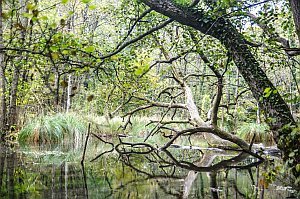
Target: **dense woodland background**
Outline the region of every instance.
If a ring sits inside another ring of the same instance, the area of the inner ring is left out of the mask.
[[[300,66],[300,3],[296,0],[285,1],[281,0],[250,1],[236,0],[205,0],[201,1],[177,0],[137,0],[103,1],[89,0],[5,0],[0,3],[0,131],[3,140],[19,140],[37,143],[53,142],[65,139],[78,139],[86,133],[87,124],[91,122],[94,133],[134,133],[143,135],[146,141],[159,133],[170,138],[161,148],[167,148],[180,136],[198,134],[203,134],[205,139],[211,145],[217,144],[228,145],[228,141],[235,143],[240,148],[251,153],[252,142],[272,145],[277,144],[283,152],[283,156],[295,177],[299,180],[300,166],[299,136],[300,96],[299,76]],[[67,135],[76,131],[76,136]]]

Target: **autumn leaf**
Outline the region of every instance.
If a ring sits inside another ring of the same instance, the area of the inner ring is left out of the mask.
[[[61,81],[60,85],[64,88],[65,88],[69,85],[68,84],[64,79],[63,81]]]
[[[89,95],[87,98],[88,103],[89,102],[93,100],[94,96],[95,95]]]

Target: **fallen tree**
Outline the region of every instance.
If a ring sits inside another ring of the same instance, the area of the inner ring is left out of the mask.
[[[272,131],[278,147],[283,151],[283,157],[288,163],[292,170],[295,177],[298,178],[300,175],[300,153],[299,149],[300,141],[300,136],[296,129],[296,123],[287,105],[276,88],[262,69],[255,57],[251,52],[245,38],[228,19],[223,16],[213,16],[200,9],[194,9],[190,7],[179,6],[172,1],[168,0],[142,0],[142,2],[157,12],[162,14],[179,23],[190,27],[206,35],[209,35],[219,40],[225,46],[239,71],[247,83],[254,97],[257,101],[265,116],[266,120]],[[149,104],[136,109],[127,115],[130,115],[138,111],[150,108],[155,106],[164,107],[168,109],[179,108],[188,110],[190,117],[189,122],[194,128],[190,130],[178,131],[174,129],[169,129],[175,132],[175,139],[178,135],[191,134],[197,132],[209,132],[223,139],[236,143],[244,150],[249,149],[249,145],[244,141],[229,133],[220,130],[216,124],[216,115],[219,104],[219,100],[222,93],[222,86],[221,77],[214,71],[217,78],[219,79],[218,84],[218,90],[215,98],[215,102],[212,109],[213,113],[209,122],[204,122],[200,117],[188,84],[182,76],[173,69],[172,73],[175,80],[179,85],[185,97],[185,104],[177,104],[172,101],[169,103],[160,103],[154,102],[148,99],[143,99],[135,95],[135,97],[148,103]],[[167,128],[160,125],[166,121],[161,120],[156,127],[163,128]],[[264,94],[268,91],[268,95]]]

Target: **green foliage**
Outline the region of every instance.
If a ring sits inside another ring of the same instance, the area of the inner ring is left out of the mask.
[[[91,2],[91,0],[81,0],[81,2],[86,4]]]
[[[237,95],[248,87],[238,73],[232,61],[225,67],[228,54],[224,46],[217,40],[194,31],[195,36],[199,41],[196,46],[191,37],[191,29],[176,23],[157,31],[137,42],[133,43],[114,56],[105,59],[101,57],[113,52],[119,47],[138,37],[164,21],[166,17],[158,14],[153,11],[140,19],[141,14],[147,9],[140,1],[101,1],[81,0],[73,6],[68,6],[69,0],[61,0],[55,2],[47,1],[28,2],[25,6],[16,1],[13,5],[9,0],[4,4],[2,16],[4,21],[3,44],[6,48],[5,55],[4,79],[7,84],[7,92],[3,93],[8,103],[11,98],[10,94],[16,92],[18,98],[16,102],[21,117],[27,124],[21,131],[19,137],[20,141],[41,143],[50,142],[79,142],[86,130],[87,124],[91,121],[93,132],[106,134],[127,133],[144,136],[153,126],[146,126],[149,118],[146,118],[154,113],[148,109],[142,112],[147,117],[132,117],[132,124],[125,131],[121,128],[125,123],[119,116],[109,119],[99,116],[112,112],[125,102],[125,105],[113,116],[120,115],[144,104],[143,100],[133,100],[126,102],[132,95],[153,100],[160,100],[166,103],[184,103],[185,99],[178,89],[170,90],[157,97],[162,88],[177,85],[172,77],[171,66],[177,70],[191,87],[202,118],[206,119],[216,93],[216,83],[207,64],[199,57],[199,53],[204,54],[210,63],[223,75],[224,83],[222,100],[218,117],[223,129],[234,132],[238,125],[238,134],[249,142],[255,134],[255,142],[265,142],[273,145],[272,134],[265,125],[252,124],[257,117],[256,104],[251,95]],[[268,2],[254,7],[257,20],[249,21],[249,16],[244,15],[254,9],[247,6],[258,1],[215,0],[198,2],[197,9],[206,10],[204,22],[210,17],[217,20],[219,16],[227,16],[247,40],[265,44],[251,51],[272,81],[281,86],[274,88],[268,87],[260,93],[261,99],[270,98],[278,92],[283,93],[284,99],[293,109],[293,113],[299,114],[299,90],[298,77],[299,69],[291,59],[287,63],[286,56],[278,44],[271,37],[283,36],[289,38],[291,47],[296,47],[293,23],[289,7],[283,2],[277,5]],[[72,74],[72,110],[82,114],[63,114],[49,115],[53,110],[66,111],[68,82],[67,77]],[[287,148],[292,146],[298,135],[293,131],[287,139],[282,139]],[[193,0],[172,0],[177,7],[185,8],[191,4]],[[292,149],[287,155],[291,164],[300,153]],[[16,72],[20,72],[17,91],[11,90]],[[189,117],[185,111],[176,111],[184,120]],[[255,23],[261,23],[270,29],[262,31]],[[154,114],[162,114],[167,109],[157,108]],[[184,53],[196,49],[198,53]],[[187,126],[173,126],[178,130]],[[300,171],[300,165],[296,164],[295,170]],[[189,74],[196,74],[196,77],[188,77]],[[16,123],[10,126],[19,129]],[[171,59],[178,56],[183,56],[175,60]],[[249,123],[240,125],[241,121]],[[173,63],[167,63],[170,58]]]
[[[299,161],[300,153],[299,147],[295,149],[294,147],[295,141],[299,141],[300,139],[300,124],[299,122],[295,125],[286,125],[280,130],[281,134],[280,138],[278,142],[278,146],[285,149],[285,154],[284,158],[286,162],[285,162],[289,172],[293,173],[295,177],[294,182],[295,185],[299,187],[300,183],[300,165]],[[289,132],[288,134],[285,132]]]
[[[69,0],[61,0],[62,4],[64,4],[68,3]]]

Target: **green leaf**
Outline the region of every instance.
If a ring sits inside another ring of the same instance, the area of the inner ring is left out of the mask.
[[[69,51],[68,50],[64,50],[63,49],[62,54],[67,55],[69,54]]]
[[[94,10],[98,7],[95,5],[90,5],[89,8],[90,10]]]
[[[137,76],[141,75],[144,71],[142,67],[140,67],[136,69],[134,73],[135,73],[136,77]]]
[[[295,155],[294,151],[293,153],[292,151],[289,155],[289,157],[294,157]]]
[[[50,49],[51,51],[56,52],[57,52],[59,48],[56,46],[51,46]]]
[[[42,20],[48,20],[48,17],[47,16],[43,16],[39,18]]]
[[[30,3],[26,5],[26,8],[29,10],[34,10],[36,7],[37,6],[31,3]]]
[[[90,0],[81,0],[81,2],[86,4],[92,1]]]
[[[53,53],[51,53],[52,59],[56,60],[59,59],[59,54],[55,52]]]
[[[69,0],[61,0],[61,3],[64,4],[68,3]]]
[[[52,28],[56,28],[57,26],[57,24],[55,22],[51,24],[50,27]]]
[[[270,86],[269,88],[268,86],[264,91],[264,93],[269,93],[271,90]]]
[[[93,46],[87,46],[84,50],[89,53],[91,53],[95,51],[95,47]]]
[[[300,164],[297,164],[296,167],[296,171],[299,172],[300,172]]]
[[[264,91],[264,97],[267,98],[272,94],[272,91],[270,87],[267,87]]]
[[[23,15],[22,16],[26,18],[31,18],[33,15],[29,13],[25,12],[21,14]]]

